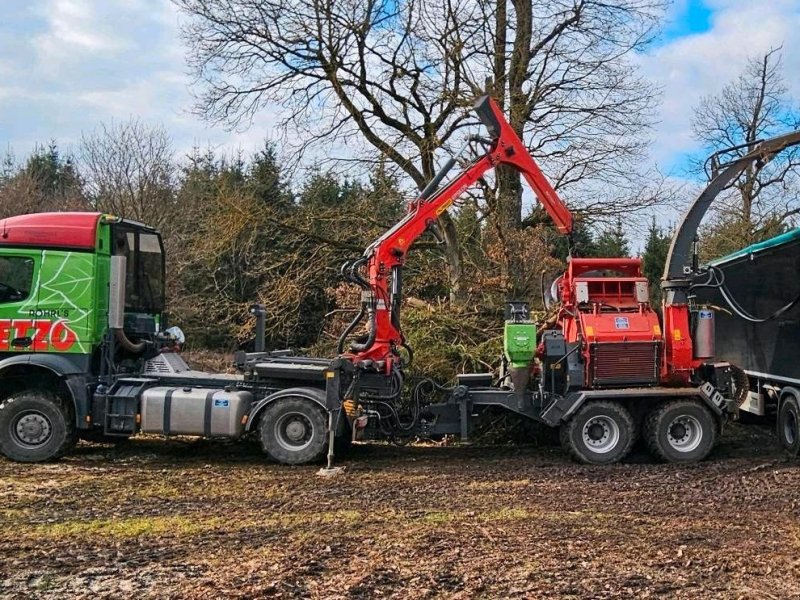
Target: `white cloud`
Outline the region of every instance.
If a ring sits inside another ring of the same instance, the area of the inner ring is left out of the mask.
[[[277,110],[262,110],[249,128],[232,132],[205,123],[192,113],[191,78],[187,75],[179,29],[182,17],[170,0],[12,0],[0,23],[0,149],[10,143],[18,156],[25,156],[35,145],[53,139],[66,144],[77,142],[82,131],[90,131],[100,123],[137,116],[149,123],[164,125],[182,154],[195,144],[230,150],[242,148],[247,154],[261,146],[265,138],[278,139]],[[738,73],[748,56],[783,43],[786,80],[796,98],[800,99],[800,79],[793,76],[800,71],[800,36],[794,35],[800,25],[800,1],[706,0],[713,12],[709,31],[673,39],[638,58],[644,75],[664,88],[663,105],[659,107],[660,122],[654,132],[653,158],[665,169],[680,163],[681,157],[697,150],[690,128],[691,110],[703,95],[717,91]],[[687,0],[676,0],[670,15],[682,15]],[[343,154],[346,150],[319,147],[317,157],[330,153]]]
[[[652,53],[640,57],[643,72],[648,78],[662,86],[664,93],[659,122],[654,135],[653,158],[664,168],[681,162],[681,156],[698,150],[693,138],[690,125],[692,110],[704,95],[716,93],[728,82],[736,77],[749,57],[782,45],[785,77],[793,95],[800,99],[800,83],[794,75],[800,70],[800,42],[796,33],[800,24],[800,4],[795,0],[775,0],[768,2],[755,2],[751,0],[711,0],[706,3],[713,11],[710,30],[701,33],[678,38],[656,49]]]
[[[113,11],[114,2],[100,3],[89,0],[51,0],[44,3],[39,13],[46,23],[48,27],[33,39],[41,63],[56,69],[65,62],[79,60],[97,53],[107,54],[121,52],[128,48],[123,36],[115,35],[113,24],[103,18]]]

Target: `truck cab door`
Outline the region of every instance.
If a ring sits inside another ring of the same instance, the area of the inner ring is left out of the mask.
[[[30,352],[35,350],[37,339],[34,320],[38,302],[38,288],[42,254],[41,250],[3,249],[0,253],[0,353]]]
[[[50,250],[42,250],[38,299],[35,313],[37,334],[34,350],[61,353],[91,353],[94,344],[95,300],[95,257],[94,253]]]

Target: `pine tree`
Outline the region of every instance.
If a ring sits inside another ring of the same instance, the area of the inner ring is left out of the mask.
[[[523,227],[533,227],[538,226],[543,227],[547,234],[547,239],[551,246],[550,256],[565,262],[568,256],[583,257],[599,256],[597,252],[596,243],[593,236],[590,223],[585,219],[578,216],[574,216],[572,234],[568,237],[560,233],[556,228],[551,218],[541,206],[537,204],[533,209],[530,215],[523,220]]]
[[[614,225],[606,228],[597,239],[595,245],[595,252],[598,257],[609,258],[621,258],[630,256],[630,246],[624,230],[621,217],[618,217]]]
[[[301,206],[312,208],[323,208],[337,206],[341,205],[344,189],[337,176],[329,171],[323,171],[316,167],[311,173],[301,191],[299,200]]]
[[[278,160],[275,143],[267,141],[262,149],[252,157],[248,173],[248,184],[255,198],[279,210],[287,210],[293,206],[293,200],[292,196]]]
[[[648,237],[642,254],[643,272],[649,281],[651,302],[655,305],[660,304],[661,296],[660,283],[671,241],[671,236],[663,231],[656,223],[655,218],[653,218],[648,233]]]
[[[81,184],[70,156],[63,157],[60,152],[55,141],[51,141],[47,148],[37,147],[26,162],[23,172],[33,180],[41,196],[48,199],[64,197],[80,193]]]

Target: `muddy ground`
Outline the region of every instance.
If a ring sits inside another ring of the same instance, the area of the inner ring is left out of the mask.
[[[751,424],[730,429],[710,461],[685,467],[649,463],[646,455],[638,454],[625,464],[602,468],[576,465],[553,447],[358,447],[345,461],[346,475],[331,480],[315,476],[317,467],[290,468],[266,463],[255,444],[144,438],[117,448],[82,443],[73,455],[59,463],[29,466],[0,461],[0,598],[364,598],[800,598],[800,464],[781,455],[767,431]]]

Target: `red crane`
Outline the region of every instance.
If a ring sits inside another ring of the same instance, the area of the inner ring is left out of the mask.
[[[343,352],[345,339],[366,316],[370,324],[367,340],[351,344],[349,357],[356,363],[370,361],[387,374],[400,359],[399,349],[406,345],[400,326],[399,312],[402,295],[402,267],[409,249],[415,241],[435,224],[438,217],[451,206],[457,198],[489,171],[500,165],[512,166],[522,174],[562,234],[570,236],[573,226],[572,215],[543,174],[516,133],[507,122],[496,103],[488,95],[477,99],[474,109],[491,135],[490,141],[474,136],[473,141],[482,142],[488,149],[441,188],[436,189],[456,163],[457,157],[451,158],[417,198],[410,203],[405,217],[371,244],[360,259],[346,264],[342,269],[346,279],[362,287],[362,309],[358,316],[345,331],[340,339],[339,352]],[[363,268],[366,278],[359,273]]]

